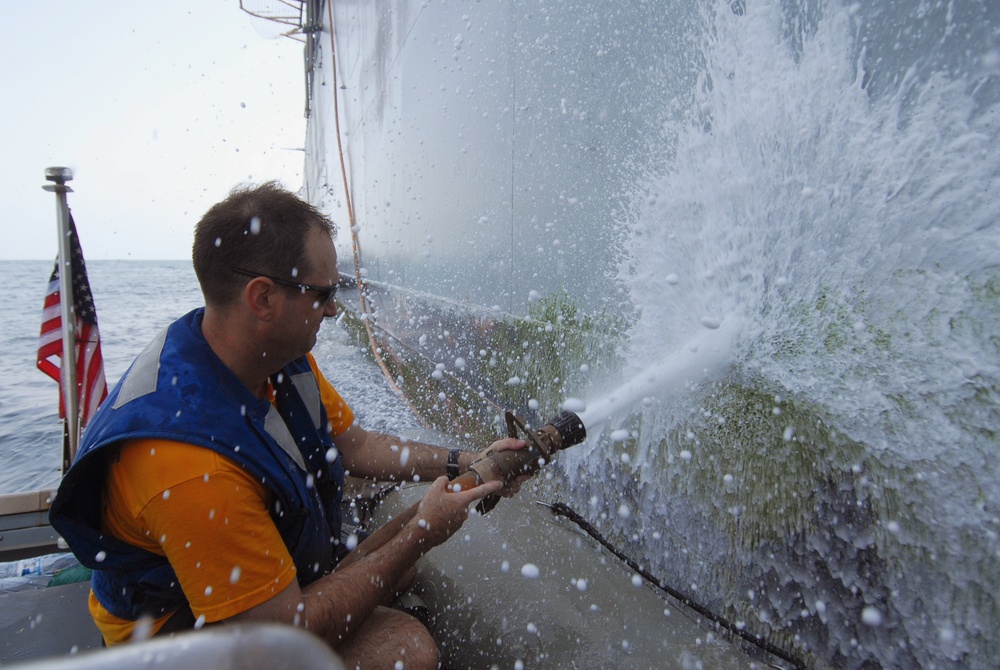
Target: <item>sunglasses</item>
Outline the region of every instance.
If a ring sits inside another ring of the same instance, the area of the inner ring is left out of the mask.
[[[276,284],[296,289],[303,293],[307,291],[313,292],[317,295],[320,306],[325,306],[335,297],[338,285],[320,286],[297,282],[238,267],[232,267],[231,269],[234,273],[253,278],[262,277],[269,279]]]

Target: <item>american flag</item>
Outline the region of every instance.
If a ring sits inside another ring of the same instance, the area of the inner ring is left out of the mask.
[[[107,394],[96,312],[87,276],[85,264],[74,221],[70,215],[70,251],[72,270],[72,282],[73,302],[76,326],[77,385],[81,425],[85,426]],[[44,305],[37,364],[40,370],[58,382],[60,378],[60,363],[63,352],[61,295],[60,290],[60,269],[58,258],[47,289]],[[65,418],[65,397],[60,383],[60,417]]]

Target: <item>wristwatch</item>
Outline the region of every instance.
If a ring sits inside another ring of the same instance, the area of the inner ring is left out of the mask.
[[[446,473],[449,480],[453,480],[459,476],[459,458],[462,450],[456,448],[450,450],[449,453],[447,462]]]

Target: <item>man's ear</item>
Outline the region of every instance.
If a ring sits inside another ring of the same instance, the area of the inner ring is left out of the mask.
[[[243,293],[244,300],[252,314],[258,319],[264,321],[271,321],[275,316],[275,312],[277,296],[276,286],[268,278],[258,277],[250,281],[245,287]]]

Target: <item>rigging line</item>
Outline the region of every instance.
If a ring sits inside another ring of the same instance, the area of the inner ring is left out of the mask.
[[[723,616],[716,614],[687,595],[661,581],[613,545],[591,524],[573,509],[564,503],[547,503],[536,500],[536,504],[546,507],[555,515],[567,518],[623,562],[643,579],[721,627],[775,656],[791,664],[796,668],[807,668],[805,664],[790,653],[756,636],[752,633],[738,627]]]
[[[368,304],[364,283],[360,270],[360,259],[361,255],[357,224],[351,196],[351,191],[347,175],[340,129],[338,81],[337,76],[338,65],[336,56],[335,29],[332,7],[333,0],[327,0],[331,57],[335,130],[346,205],[350,227],[356,280],[363,319],[373,356],[391,387],[399,397],[403,399],[425,428],[429,427],[426,420],[405,395],[390,372],[383,358],[372,328],[372,312]]]
[[[378,327],[380,331],[391,336],[390,332],[374,323],[373,315],[368,303],[365,291],[366,281],[362,279],[360,272],[360,259],[361,255],[357,224],[353,207],[342,144],[340,130],[336,51],[334,37],[335,29],[332,8],[332,0],[327,0],[331,55],[335,130],[346,204],[350,226],[355,270],[355,278],[358,289],[361,311],[366,316],[363,320],[373,356],[394,392],[403,400],[426,429],[434,426],[419,409],[410,401],[388,369],[375,337],[374,328]],[[486,397],[487,403],[500,410],[504,409]],[[513,158],[512,160],[511,202],[513,206]],[[455,381],[461,382],[471,391],[472,387],[456,377]],[[513,240],[513,207],[511,228]],[[387,341],[383,345],[391,350]]]

